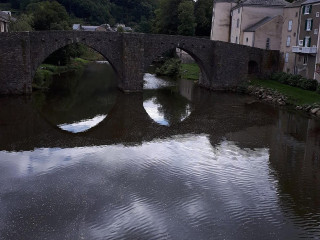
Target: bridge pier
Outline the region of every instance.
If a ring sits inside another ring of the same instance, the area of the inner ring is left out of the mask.
[[[138,35],[134,35],[124,34],[122,38],[122,70],[120,76],[120,82],[119,86],[121,90],[127,93],[132,92],[142,92],[143,90],[144,63],[144,39]]]

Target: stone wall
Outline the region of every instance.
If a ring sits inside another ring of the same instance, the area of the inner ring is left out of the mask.
[[[51,54],[62,47],[75,43],[82,43],[92,48],[103,55],[110,63],[118,76],[118,84],[119,88],[126,92],[138,92],[143,90],[143,75],[153,60],[160,56],[167,51],[178,48],[186,52],[192,57],[199,66],[201,70],[201,77],[198,83],[205,87],[215,89],[222,89],[237,86],[247,78],[249,61],[255,61],[259,67],[259,74],[265,75],[278,69],[279,52],[267,51],[229,43],[191,37],[162,35],[117,33],[105,32],[56,31],[49,32],[31,32],[9,33],[0,33],[0,94],[30,94],[32,90],[31,86],[33,77],[37,69],[44,60]]]

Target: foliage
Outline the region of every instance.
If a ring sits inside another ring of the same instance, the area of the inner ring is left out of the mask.
[[[195,35],[200,36],[210,36],[211,29],[212,17],[213,1],[211,0],[197,0],[195,4],[195,22],[196,24]]]
[[[316,80],[312,79],[306,79],[299,75],[295,75],[289,74],[282,72],[278,72],[280,73],[275,73],[270,76],[271,80],[277,81],[283,84],[286,84],[291,86],[300,88],[305,90],[316,91],[318,86],[318,82]]]
[[[298,82],[298,87],[302,88],[303,89],[312,91],[316,91],[316,90],[318,86],[318,82],[316,80],[312,79],[301,78]]]
[[[118,26],[117,28],[117,32],[124,32],[124,28],[122,26]]]
[[[156,9],[155,14],[156,15],[155,19],[155,23],[153,31],[156,33],[167,34],[176,34],[177,32],[179,19],[178,21],[178,7],[181,1],[182,0],[160,0],[160,3],[158,8]]]
[[[191,1],[184,1],[179,4],[178,11],[178,17],[179,23],[178,30],[178,34],[188,36],[193,36],[195,32],[195,26],[194,7],[194,3]]]
[[[170,58],[172,59],[168,59],[161,67],[156,69],[156,74],[159,76],[167,76],[174,77],[176,78],[180,76],[180,66],[181,62],[179,59],[175,58]]]
[[[16,32],[21,31],[32,31],[33,29],[33,19],[32,15],[22,14],[16,21],[11,23],[10,26],[10,31]]]
[[[64,7],[56,1],[43,1],[45,2],[32,3],[27,6],[27,9],[28,13],[33,15],[33,28],[36,30],[68,30],[70,29],[69,22],[69,16]]]

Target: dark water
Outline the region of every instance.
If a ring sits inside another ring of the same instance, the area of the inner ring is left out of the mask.
[[[38,93],[29,98],[0,98],[0,239],[236,239],[320,239],[320,122],[282,108],[262,104],[247,96],[210,92],[196,87],[189,81],[182,81],[175,87],[173,82],[157,79],[153,75],[147,74],[144,93],[126,95],[116,90],[110,70],[102,65],[92,65],[78,78],[66,77],[66,85],[57,83],[53,91],[46,94]]]

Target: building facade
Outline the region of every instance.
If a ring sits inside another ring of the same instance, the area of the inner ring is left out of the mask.
[[[287,3],[285,0],[245,0],[241,1],[215,0],[214,2],[211,35],[211,40],[216,40],[251,46],[257,47],[263,49],[280,50],[281,34],[283,21],[281,18],[283,14],[283,10]]]
[[[282,33],[283,17],[279,15],[274,17],[266,17],[260,21],[253,25],[243,31],[243,35],[242,44],[245,45],[265,49],[280,50],[281,34]]]
[[[0,32],[8,32],[9,30],[9,25],[11,17],[11,13],[9,12],[4,12],[0,11]]]
[[[213,4],[212,23],[210,39],[213,40],[220,41],[229,42],[230,37],[230,33],[231,19],[230,17],[231,9],[236,6],[237,2],[237,0],[215,0]]]
[[[319,35],[320,11],[320,1],[308,0],[301,4],[300,11],[300,23],[298,29],[298,38],[297,45],[292,47],[292,52],[297,54],[295,62],[295,73],[311,79],[320,79],[316,74],[316,65],[318,49]]]
[[[298,45],[298,33],[300,21],[300,16],[301,12],[300,10],[302,3],[306,0],[298,0],[288,5],[284,8],[283,19],[283,25],[281,39],[281,45],[280,50],[282,54],[283,58],[283,72],[294,74],[296,73],[296,62],[297,54],[292,51],[292,47]]]

